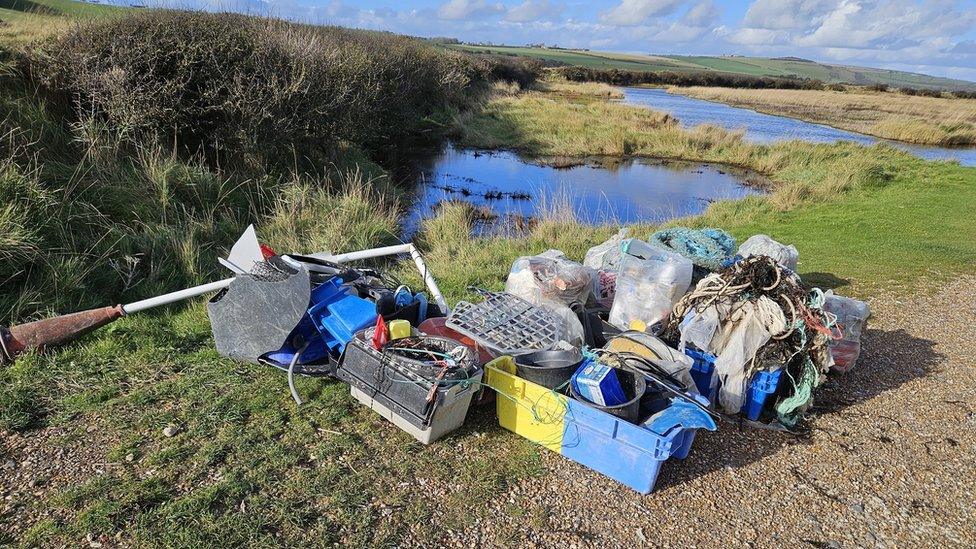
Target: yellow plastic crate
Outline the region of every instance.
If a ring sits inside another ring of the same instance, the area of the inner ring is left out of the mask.
[[[565,427],[565,415],[568,408],[567,398],[549,389],[522,379],[515,375],[516,367],[513,359],[508,356],[502,356],[485,365],[485,383],[497,392],[496,399],[496,409],[500,425],[505,428],[558,453],[561,449]]]

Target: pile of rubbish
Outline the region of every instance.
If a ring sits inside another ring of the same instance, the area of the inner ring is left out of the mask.
[[[796,273],[798,250],[756,234],[737,247],[734,237],[719,229],[676,228],[656,232],[643,241],[623,230],[588,252],[581,264],[555,249],[515,260],[502,293],[472,288],[477,297],[449,308],[423,258],[412,244],[342,254],[280,255],[260,244],[250,228],[221,263],[235,273],[233,278],[141,302],[67,317],[74,331],[88,331],[119,316],[216,290],[208,306],[216,347],[224,356],[283,369],[296,404],[303,403],[294,383],[294,376],[328,376],[348,384],[353,397],[426,445],[461,427],[473,403],[494,402],[499,425],[643,493],[651,492],[663,462],[688,456],[698,429],[716,430],[721,423],[789,430],[801,429],[828,370],[845,372],[854,367],[860,351],[860,336],[871,313],[866,303],[805,286]],[[348,266],[353,262],[393,255],[410,255],[423,278],[426,291],[416,291],[379,269]],[[42,325],[15,327],[0,334],[5,360],[12,360],[17,350],[57,343],[51,320]]]

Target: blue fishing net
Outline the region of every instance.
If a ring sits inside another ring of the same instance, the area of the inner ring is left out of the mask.
[[[736,240],[728,233],[720,229],[714,228],[694,229],[685,227],[675,227],[655,232],[650,238],[650,242],[667,248],[691,260],[694,265],[713,271],[719,271],[734,263],[737,246]]]

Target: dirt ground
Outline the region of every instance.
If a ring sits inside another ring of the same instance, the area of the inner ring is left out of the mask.
[[[611,547],[649,546],[725,547],[736,546],[838,547],[939,546],[976,546],[976,291],[976,276],[956,281],[937,293],[907,298],[880,296],[870,300],[874,312],[858,366],[850,374],[832,376],[818,392],[812,435],[806,438],[766,430],[738,429],[723,423],[721,431],[700,433],[687,460],[666,462],[653,493],[642,497],[609,479],[549,452],[544,453],[545,473],[521,482],[489,502],[484,518],[450,530],[442,539],[413,539],[408,531],[402,545]],[[0,510],[9,532],[17,532],[59,511],[36,505],[46,497],[101,473],[111,463],[103,463],[104,447],[95,428],[86,436],[68,436],[55,427],[18,434],[0,432]]]
[[[654,492],[644,497],[551,452],[545,456],[547,473],[524,482],[490,503],[494,512],[469,527],[455,531],[443,542],[458,546],[495,545],[585,547],[677,546],[682,547],[807,547],[976,546],[976,316],[976,276],[955,282],[936,294],[905,299],[883,296],[870,300],[874,313],[857,368],[846,375],[832,376],[818,394],[812,436],[805,440],[777,432],[729,428],[699,434],[688,459],[665,463]]]

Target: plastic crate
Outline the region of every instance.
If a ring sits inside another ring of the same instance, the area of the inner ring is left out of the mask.
[[[762,371],[755,374],[749,384],[745,402],[740,412],[751,421],[758,421],[766,404],[769,396],[776,393],[782,374],[782,368],[772,372]],[[714,366],[715,356],[695,349],[686,348],[685,353],[693,359],[692,376],[700,393],[704,395],[709,395],[709,399],[712,403],[716,403],[718,382],[714,379]]]
[[[686,435],[687,429],[675,428],[664,434],[658,434],[640,425],[633,424],[574,400],[569,400],[561,454],[578,463],[603,474],[643,494],[649,493],[653,490],[663,462],[681,452],[685,458],[690,450],[692,439]]]
[[[545,350],[553,348],[557,342],[565,338],[565,327],[562,320],[546,308],[534,306],[520,297],[506,293],[482,292],[485,301],[476,304],[464,301],[458,303],[447,318],[446,326],[469,337],[498,355],[516,355],[538,350]]]
[[[309,309],[308,314],[330,352],[336,357],[342,354],[347,344],[357,332],[375,323],[377,317],[376,306],[373,302],[348,293],[348,288],[343,286],[339,277],[334,277],[312,290],[311,302],[316,304]]]
[[[743,407],[742,411],[750,421],[758,421],[769,396],[775,394],[782,376],[783,370],[778,369],[772,372],[762,371],[755,374],[750,382],[746,401]]]
[[[351,386],[353,396],[362,403],[370,407],[425,444],[429,443],[459,427],[463,423],[473,395],[480,384],[483,372],[475,363],[472,352],[460,343],[444,338],[426,338],[442,343],[446,348],[463,347],[468,354],[468,361],[438,378],[439,370],[426,366],[419,366],[417,362],[389,353],[378,352],[369,342],[369,331],[362,331],[350,342],[334,375]],[[436,386],[434,398],[429,400],[432,388]],[[388,345],[396,345],[395,340]]]
[[[687,346],[684,353],[693,359],[693,365],[690,373],[700,394],[707,397],[710,402],[714,403],[717,390],[717,385],[714,378],[714,362],[716,357],[712,354],[688,347]]]
[[[697,430],[675,427],[664,433],[657,433],[644,426],[633,424],[515,376],[515,365],[510,357],[500,357],[486,366],[486,383],[500,394],[495,401],[501,426],[644,494],[652,492],[663,462],[672,457],[683,459],[688,456]]]
[[[516,365],[511,356],[502,356],[488,363],[485,367],[486,384],[497,392],[496,407],[499,423],[502,427],[556,452],[560,451],[565,426],[564,421],[569,399],[565,396],[516,376]]]

